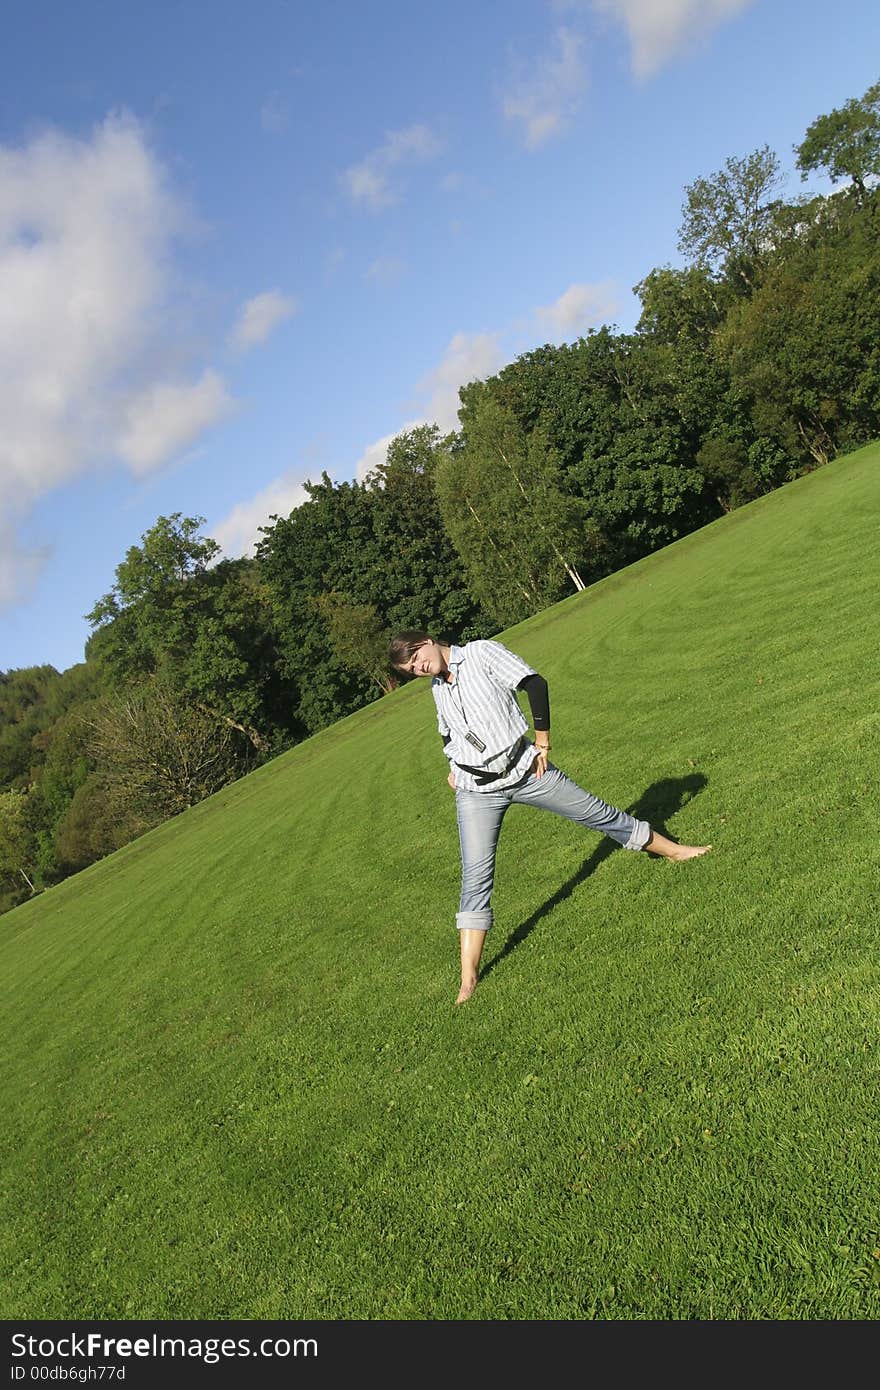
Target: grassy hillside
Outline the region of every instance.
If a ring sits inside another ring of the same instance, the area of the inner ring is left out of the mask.
[[[880,1314],[880,980],[877,810],[880,446],[872,446],[788,486],[502,635],[550,681],[554,760],[591,790],[714,852],[683,866],[624,852],[564,821],[515,806],[499,849],[495,925],[474,999],[456,1009],[458,843],[427,682],[406,686],[0,920],[3,948],[2,1317],[424,1319],[876,1319]]]

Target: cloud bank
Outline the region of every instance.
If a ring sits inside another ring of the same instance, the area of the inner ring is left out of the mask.
[[[637,77],[646,79],[675,57],[693,50],[719,25],[749,7],[755,0],[592,0],[597,13],[609,15],[623,24],[629,36],[633,69]]]
[[[298,310],[298,303],[293,297],[284,295],[277,288],[254,296],[243,305],[230,339],[232,346],[242,351],[263,343],[280,323],[293,316]]]
[[[120,460],[139,476],[165,463],[228,412],[231,402],[222,380],[211,370],[166,372],[157,364],[179,361],[179,349],[168,323],[169,251],[185,220],[136,121],[115,115],[96,128],[88,139],[75,139],[50,129],[20,148],[0,146],[0,479],[0,527],[7,533],[43,495],[85,472]],[[36,571],[37,557],[4,561],[0,601],[9,603],[26,590]]]
[[[385,460],[388,447],[397,435],[423,424],[436,424],[444,434],[458,428],[459,388],[477,379],[482,380],[494,374],[503,363],[498,333],[467,334],[458,332],[450,340],[439,363],[416,383],[412,403],[414,415],[393,431],[368,445],[356,463],[355,477],[362,482],[371,471]]]
[[[569,28],[561,27],[556,32],[552,51],[537,58],[529,68],[519,63],[509,79],[502,100],[502,112],[508,121],[519,123],[526,149],[534,150],[553,137],[562,133],[579,106],[586,84],[586,67],[581,55],[583,37]]]
[[[352,202],[372,210],[378,210],[396,201],[399,195],[392,181],[393,174],[400,165],[424,163],[436,157],[442,149],[442,143],[426,125],[415,124],[400,130],[390,132],[381,146],[369,153],[360,163],[351,166],[342,173],[342,182]]]
[[[259,527],[269,525],[270,515],[285,516],[308,499],[303,484],[303,479],[290,472],[274,480],[251,498],[238,504],[221,520],[206,528],[206,533],[218,542],[226,558],[235,558],[252,554],[254,545],[261,539]]]
[[[535,316],[540,332],[549,333],[553,341],[566,341],[582,335],[587,329],[608,322],[619,310],[619,304],[613,282],[606,281],[594,284],[582,283],[571,284],[552,304],[537,308]]]

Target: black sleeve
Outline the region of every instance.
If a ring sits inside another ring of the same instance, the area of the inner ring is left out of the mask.
[[[442,746],[445,750],[445,748],[451,740],[451,734],[446,734],[441,736],[442,738]]]
[[[532,715],[533,726],[536,731],[548,731],[550,727],[549,693],[546,680],[539,674],[535,673],[518,682],[517,689],[524,690],[527,695]]]

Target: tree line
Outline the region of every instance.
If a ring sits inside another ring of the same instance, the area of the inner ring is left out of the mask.
[[[310,481],[305,503],[264,527],[253,559],[225,560],[197,517],[161,516],[117,566],[113,587],[92,607],[84,662],[60,674],[51,665],[0,673],[0,912],[59,881],[397,685],[385,659],[389,633],[419,626],[458,642],[491,635],[880,434],[880,84],[812,123],[794,154],[802,178],[821,172],[833,191],[783,199],[781,161],[767,145],[686,186],[679,237],[683,266],[653,268],[635,288],[642,310],[633,333],[602,327],[567,345],[544,345],[460,390],[459,428],[446,435],[430,424],[398,434],[383,461],[363,482]]]

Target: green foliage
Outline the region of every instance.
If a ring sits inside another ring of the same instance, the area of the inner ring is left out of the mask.
[[[637,326],[638,332],[673,347],[687,343],[704,350],[712,340],[713,333],[724,321],[724,317],[736,297],[727,281],[715,277],[706,265],[691,265],[682,270],[674,270],[668,265],[652,271],[634,287],[643,308]]]
[[[45,666],[0,672],[0,787],[26,788],[30,784],[33,759],[33,738],[45,727],[51,716],[49,710],[49,692],[60,679],[55,667]]]
[[[514,416],[487,392],[469,407],[460,445],[447,451],[437,468],[437,493],[445,530],[450,535],[468,575],[471,590],[497,623],[508,623],[535,612],[561,596],[569,584],[585,587],[575,567],[586,519],[583,507],[562,491],[558,461],[538,427],[528,437]]]
[[[141,545],[130,547],[123,561],[117,566],[115,583],[110,592],[97,602],[87,617],[92,626],[99,626],[142,601],[153,599],[161,606],[170,590],[196,575],[202,574],[219,553],[219,547],[215,541],[199,536],[199,527],[205,522],[203,517],[184,518],[180,512],[167,517],[160,516],[152,528],[144,534]]]
[[[163,818],[159,807],[149,812],[140,799],[133,799],[118,782],[108,781],[100,774],[91,774],[76,790],[64,813],[55,826],[52,849],[55,861],[65,875],[77,872],[125,845]]]
[[[766,145],[743,158],[729,157],[721,170],[708,178],[698,178],[686,187],[678,245],[680,251],[700,265],[723,270],[732,280],[741,281],[750,292],[764,252],[771,238],[777,201],[771,197],[782,181],[778,157]]]
[[[398,684],[387,670],[387,655],[389,635],[382,625],[375,607],[371,604],[357,605],[350,603],[343,595],[334,592],[321,595],[314,601],[326,627],[330,650],[343,666],[365,673],[386,694]]]
[[[375,687],[368,676],[346,666],[332,653],[325,623],[315,602],[323,592],[343,592],[351,603],[371,602],[368,579],[372,562],[378,558],[378,548],[371,531],[369,491],[359,482],[335,485],[326,472],[319,483],[306,483],[308,501],[284,518],[274,517],[272,527],[261,528],[264,534],[257,548],[257,565],[272,604],[280,668],[294,693],[294,715],[300,729],[311,732],[327,726],[347,712],[375,698]]]
[[[825,170],[833,183],[850,180],[861,201],[867,196],[869,183],[880,177],[880,83],[875,83],[858,99],[850,99],[843,106],[817,118],[808,128],[804,140],[796,147],[797,165],[804,180],[812,171]]]
[[[825,225],[823,236],[802,240],[768,269],[763,283],[751,300],[736,307],[718,334],[718,348],[733,384],[747,407],[755,436],[780,450],[801,469],[826,463],[840,451],[870,440],[880,432],[880,344],[876,306],[880,299],[880,245],[874,229],[876,193],[863,207],[843,212],[834,225]]]
[[[385,460],[364,482],[336,483],[325,473],[320,482],[306,484],[308,500],[285,518],[275,517],[256,550],[259,573],[273,604],[280,667],[296,691],[295,715],[302,728],[313,733],[377,697],[377,674],[371,662],[355,661],[328,629],[327,620],[335,602],[375,616],[374,624],[387,631],[424,624],[455,639],[483,633],[490,624],[466,586],[462,565],[443,527],[435,492],[436,459],[447,448],[435,427],[421,427],[396,437]]]
[[[294,729],[289,710],[290,691],[286,689],[277,667],[277,641],[271,604],[251,561],[243,560],[214,562],[219,549],[214,541],[198,535],[203,518],[182,518],[178,512],[169,518],[162,517],[144,534],[142,547],[131,547],[116,572],[116,585],[87,615],[95,629],[88,646],[88,658],[103,665],[109,684],[119,692],[157,675],[179,695],[212,712],[219,722],[229,721],[245,733],[253,748],[261,754],[289,739]]]
[[[521,430],[536,435],[551,460],[559,463],[553,480],[560,493],[578,504],[570,530],[573,566],[585,580],[593,580],[705,523],[719,513],[694,460],[701,438],[713,419],[719,392],[718,368],[699,343],[684,338],[671,345],[650,332],[622,336],[603,329],[572,345],[526,355],[483,386],[473,385],[463,392],[462,422],[465,439],[485,399],[494,399],[515,418]],[[476,550],[479,532],[474,522],[471,543]],[[481,498],[491,482],[485,477]],[[509,614],[528,609],[506,608]]]
[[[37,855],[36,841],[29,812],[29,794],[25,791],[13,789],[0,793],[0,889],[7,890],[20,889],[23,879],[31,892],[35,891],[33,880]]]
[[[114,802],[128,806],[139,823],[151,824],[185,810],[219,789],[253,765],[254,757],[244,732],[230,720],[219,722],[214,712],[184,698],[160,677],[120,695],[108,696],[95,707],[90,722],[90,750],[97,763],[103,785],[110,788]],[[81,797],[93,799],[94,783]]]
[[[419,627],[462,641],[495,631],[489,616],[481,610],[478,599],[470,592],[460,559],[443,526],[435,485],[438,461],[454,446],[455,436],[442,437],[436,426],[420,426],[397,435],[388,448],[386,458],[366,480],[369,492],[372,530],[378,546],[375,565],[364,597],[375,604],[389,632]]]

